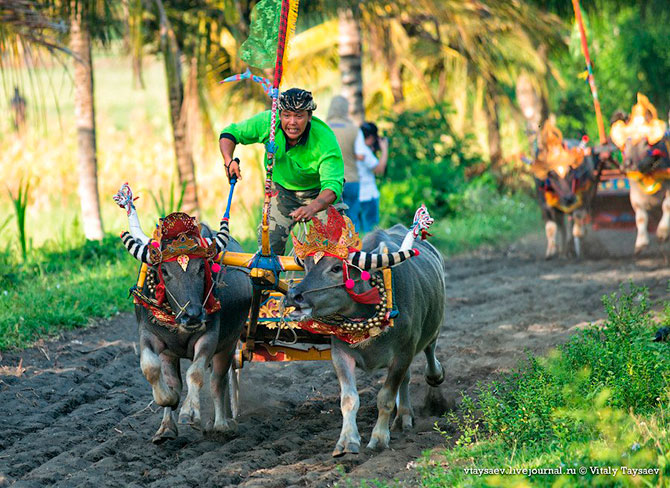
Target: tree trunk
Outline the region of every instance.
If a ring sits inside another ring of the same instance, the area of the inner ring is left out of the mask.
[[[384,55],[388,71],[391,91],[395,105],[394,109],[398,111],[401,110],[404,101],[403,82],[402,76],[403,74],[403,68],[393,47],[391,36],[391,27],[387,21],[384,26]]]
[[[549,113],[547,100],[545,90],[539,89],[534,86],[531,78],[527,73],[523,73],[517,78],[516,89],[516,95],[520,110],[526,122],[526,131],[532,146],[532,143],[539,132],[542,124],[547,118]],[[547,46],[543,44],[538,48],[538,53],[546,68],[548,63],[547,58]]]
[[[180,187],[185,187],[182,210],[190,215],[197,216],[199,211],[194,164],[191,145],[187,136],[187,113],[184,109],[184,87],[182,78],[181,59],[181,54],[175,34],[167,17],[161,0],[155,0],[159,12],[160,22],[161,48],[165,64],[171,122],[173,133],[175,153]]]
[[[517,79],[516,86],[516,95],[520,110],[526,122],[526,133],[531,140],[539,133],[541,122],[542,124],[542,106],[541,99],[531,80],[530,76],[526,73],[522,73]]]
[[[363,97],[362,64],[362,55],[361,36],[358,11],[358,6],[350,8],[339,9],[339,52],[340,60],[339,64],[342,81],[342,89],[343,95],[349,102],[349,113],[352,120],[359,125],[365,120]]]
[[[79,193],[81,205],[84,235],[88,240],[102,240],[104,234],[100,209],[97,179],[96,133],[95,126],[93,65],[92,64],[90,35],[87,27],[82,21],[81,5],[75,6],[74,1],[71,18],[70,47],[75,59],[74,65],[75,105],[75,119],[77,131],[78,145]]]
[[[123,14],[126,21],[126,28],[124,32],[124,49],[131,55],[132,79],[132,83],[133,89],[145,89],[142,73],[142,35],[141,31],[142,13],[142,0],[123,0],[122,4],[123,8]]]
[[[486,108],[485,112],[487,127],[487,135],[491,168],[492,174],[501,186],[503,182],[503,171],[502,173],[503,160],[501,142],[499,118],[498,117],[497,96],[493,87],[488,86],[486,96]]]

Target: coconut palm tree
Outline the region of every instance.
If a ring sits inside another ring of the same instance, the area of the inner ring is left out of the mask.
[[[394,101],[399,101],[403,83],[410,79],[422,88],[424,103],[442,103],[449,81],[456,82],[453,75],[465,76],[475,87],[477,79],[481,79],[485,88],[485,110],[490,160],[494,167],[502,164],[499,111],[502,103],[511,107],[513,88],[519,75],[523,73],[531,77],[534,83],[545,78],[548,71],[546,54],[541,55],[540,44],[551,45],[562,42],[558,35],[563,25],[558,18],[520,2],[502,2],[482,0],[425,0],[421,2],[403,0],[394,2],[369,2],[364,4],[364,22],[368,24],[388,25],[390,42],[383,47],[388,55],[381,58],[392,61],[386,70],[390,73],[396,72]],[[397,64],[409,75],[397,77]]]
[[[184,188],[183,210],[190,213],[199,213],[193,147],[195,139],[194,127],[203,123],[207,133],[211,131],[208,104],[212,89],[226,76],[243,70],[237,56],[240,44],[248,35],[252,8],[257,0],[226,0],[218,3],[207,0],[152,0],[145,11],[134,14],[147,16],[145,38],[152,49],[161,53],[165,66],[170,116],[179,181]],[[263,96],[260,88],[242,84],[235,89],[244,93],[239,102],[247,101],[252,93],[257,98]]]
[[[362,49],[359,7],[357,3],[353,3],[338,10],[339,23],[339,32],[338,47],[340,72],[342,80],[342,95],[349,100],[349,113],[353,121],[359,125],[363,123],[365,116],[363,100],[362,55]]]
[[[34,44],[52,49],[56,47],[71,54],[74,60],[75,114],[78,142],[79,193],[83,219],[83,227],[86,238],[93,240],[102,240],[103,230],[97,185],[97,168],[95,134],[95,116],[93,90],[93,71],[91,55],[91,39],[96,38],[107,42],[114,31],[114,3],[110,0],[46,0],[38,1],[16,0],[0,0],[0,19],[2,23],[0,34],[0,41],[0,54],[13,51],[12,46],[18,44]],[[64,31],[66,19],[69,23],[69,50],[62,47],[61,41],[55,34]]]

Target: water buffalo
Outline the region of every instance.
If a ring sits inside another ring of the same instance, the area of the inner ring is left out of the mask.
[[[571,249],[568,236],[572,236],[575,254],[579,256],[581,252],[580,243],[586,232],[586,223],[597,179],[596,170],[598,163],[590,148],[574,140],[563,141],[561,132],[548,121],[544,126],[538,142],[538,150],[534,161],[530,162],[535,181],[537,199],[540,205],[545,226],[547,241],[546,258],[551,259],[558,255],[567,256]]]
[[[178,417],[179,424],[200,424],[200,391],[203,384],[206,370],[211,365],[211,390],[214,406],[213,431],[226,431],[234,428],[228,391],[228,372],[236,345],[249,312],[252,292],[249,277],[239,269],[217,266],[211,259],[224,247],[232,251],[241,251],[239,244],[232,239],[228,242],[227,221],[222,222],[222,230],[214,236],[206,227],[197,225],[196,220],[183,213],[173,213],[160,221],[160,240],[153,246],[131,218],[131,227],[135,232],[122,234],[123,243],[132,255],[150,266],[142,288],[134,290],[136,316],[139,328],[140,364],[142,372],[151,385],[155,402],[164,407],[162,423],[151,441],[157,444],[177,437],[177,427],[172,413],[179,405],[182,386],[180,359],[189,359],[193,362],[186,371],[187,395]]]
[[[359,452],[360,438],[356,422],[359,401],[354,367],[358,366],[367,371],[388,367],[386,380],[377,397],[378,417],[367,447],[371,449],[388,448],[390,439],[389,425],[397,397],[397,414],[393,423],[393,428],[410,429],[414,422],[409,389],[411,361],[420,351],[424,351],[427,361],[424,377],[429,385],[438,386],[444,379],[444,371],[435,354],[438,336],[445,312],[445,288],[443,260],[439,252],[427,242],[416,243],[415,256],[392,269],[394,300],[398,315],[393,326],[385,329],[378,335],[357,344],[350,344],[336,336],[332,337],[332,361],[340,384],[343,427],[332,456]],[[406,258],[408,254],[398,251],[408,231],[404,226],[397,225],[388,230],[377,230],[366,236],[362,244],[363,253],[353,253],[347,259],[346,246],[344,257],[333,257],[333,251],[312,253],[304,257],[305,277],[298,285],[292,287],[287,294],[287,305],[295,307],[290,318],[303,321],[312,319],[356,325],[367,319],[372,321],[382,305],[359,297],[368,297],[373,288],[367,279],[369,270],[396,264]],[[386,245],[391,253],[380,254]]]
[[[648,214],[651,210],[660,206],[662,210],[662,216],[657,228],[657,238],[662,242],[667,240],[670,235],[670,140],[665,132],[666,124],[657,118],[656,110],[644,95],[638,93],[638,103],[634,105],[629,118],[624,120],[619,120],[613,123],[610,130],[612,141],[621,149],[623,156],[622,169],[626,174],[630,184],[630,201],[635,214],[637,233],[634,253],[638,254],[649,245],[648,224]]]

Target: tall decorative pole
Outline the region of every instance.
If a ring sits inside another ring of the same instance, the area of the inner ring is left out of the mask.
[[[282,0],[279,27],[279,32],[274,73],[273,84],[270,93],[272,99],[271,114],[271,121],[269,141],[266,146],[268,161],[266,172],[264,204],[263,208],[261,240],[261,253],[266,256],[271,254],[269,238],[269,219],[272,191],[272,177],[277,147],[275,140],[276,124],[276,118],[278,106],[279,88],[285,64],[288,57],[288,41],[295,31],[298,9],[298,0]]]
[[[575,12],[575,18],[579,27],[581,40],[582,50],[585,58],[588,75],[588,82],[592,93],[598,128],[600,143],[604,145],[607,141],[601,110],[590,57],[587,40],[580,7],[579,0],[572,0],[573,7]]]

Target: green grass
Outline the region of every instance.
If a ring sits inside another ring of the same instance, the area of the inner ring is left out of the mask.
[[[476,186],[466,190],[459,205],[461,209],[456,215],[437,221],[431,229],[434,236],[431,240],[444,254],[451,255],[475,249],[484,246],[491,246],[498,247],[509,243],[541,226],[540,212],[536,202],[526,195],[521,193],[513,195],[500,195],[486,186]]]
[[[60,331],[86,325],[92,318],[109,317],[119,312],[130,310],[132,303],[128,296],[128,290],[135,280],[139,263],[127,254],[117,237],[108,235],[101,244],[90,241],[62,252],[46,248],[38,249],[26,264],[13,264],[8,255],[4,254],[3,273],[0,277],[0,349],[28,346],[40,337],[58,335]]]
[[[424,454],[420,470],[423,487],[454,486],[482,487],[497,486],[668,486],[670,464],[666,457],[670,449],[670,387],[670,344],[651,342],[657,327],[668,323],[668,316],[657,322],[650,313],[646,290],[632,285],[617,296],[604,297],[604,303],[608,318],[602,326],[593,326],[577,333],[571,340],[545,357],[530,356],[515,371],[490,384],[480,385],[478,394],[473,398],[465,396],[459,412],[449,414],[437,427],[453,447]],[[560,469],[562,474],[509,475],[509,469]],[[658,473],[634,476],[621,472],[621,466],[632,468],[658,468]],[[473,468],[484,469],[506,468],[506,475],[479,475],[466,471]],[[591,471],[609,467],[619,467],[616,477]],[[586,473],[580,475],[579,468],[586,468]],[[568,474],[568,469],[576,469],[575,474]]]

